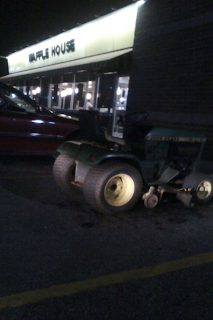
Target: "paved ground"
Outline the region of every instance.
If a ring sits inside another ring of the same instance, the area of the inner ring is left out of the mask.
[[[164,202],[152,211],[147,210],[140,202],[130,213],[113,216],[102,216],[91,209],[85,201],[80,191],[76,190],[68,199],[55,185],[52,175],[52,167],[54,159],[47,157],[0,157],[0,258],[0,319],[4,320],[37,319],[41,320],[92,319],[194,319],[212,319],[213,315],[212,297],[213,291],[212,269],[213,263],[213,203],[188,209],[173,197],[164,198]]]

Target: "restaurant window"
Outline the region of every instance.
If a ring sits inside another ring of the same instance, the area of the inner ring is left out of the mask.
[[[74,108],[72,108],[78,110],[80,109],[84,109],[88,110],[94,107],[94,103],[95,85],[95,81],[92,81],[90,80],[86,82],[77,82],[75,83],[74,96]]]
[[[64,109],[71,109],[72,102],[73,90],[73,83],[71,82],[63,82],[61,88],[61,108]]]
[[[113,108],[115,97],[115,91],[116,87],[117,75],[113,73],[114,74],[108,74],[100,75],[99,80],[98,96],[97,107],[100,112],[105,113],[113,113]]]
[[[62,78],[61,76],[62,83],[58,85],[58,89],[57,93],[58,99],[58,107],[64,109],[71,109],[72,105],[73,95],[73,79],[74,75],[71,73],[67,74],[64,74]]]
[[[129,85],[129,76],[124,76],[126,77],[119,77],[116,91],[116,102],[114,110],[113,119],[113,134],[114,136],[122,138],[123,136],[123,127],[121,127],[118,125],[118,121],[119,117],[124,115],[126,111],[127,101],[128,97]]]
[[[59,84],[55,83],[51,84],[50,85],[51,96],[51,100],[50,107],[53,108],[58,108],[59,100],[59,95],[60,89]]]
[[[75,74],[66,74],[59,78],[54,77],[50,86],[49,100],[48,107],[51,108],[58,108],[72,110],[89,109],[94,107],[95,98],[95,94],[96,76],[97,75],[84,72],[80,72]]]
[[[77,110],[82,109],[89,109],[94,108],[95,94],[95,85],[96,75],[92,73],[80,72],[76,74],[76,75],[74,91],[74,102],[73,109]]]
[[[50,90],[49,95],[49,100],[48,107],[53,108],[60,108],[61,106],[61,82],[63,81],[61,76],[55,76],[53,77],[52,77],[49,89]]]
[[[40,82],[41,86],[41,88],[39,100],[39,104],[40,104],[45,107],[48,107],[49,92],[50,80],[51,80],[50,77],[42,77]]]
[[[72,93],[70,104],[70,109],[75,110],[85,109],[89,109],[94,107],[95,86],[95,75],[91,73],[81,72],[74,74],[74,80],[72,84],[72,90],[69,91]],[[71,84],[70,87],[71,89]]]
[[[29,88],[28,94],[31,98],[32,99],[36,100],[36,102],[40,102],[39,101],[41,90],[41,83],[40,78],[35,78],[32,80],[32,84]],[[23,93],[26,94],[27,94],[27,89],[25,86]]]
[[[121,111],[126,111],[127,100],[128,96],[129,84],[129,77],[119,77],[118,81],[118,85],[116,95],[116,110]]]
[[[23,93],[24,91],[25,85],[24,80],[18,80],[18,81],[14,86],[16,89]]]
[[[95,96],[95,86],[96,82],[91,80],[89,80],[87,84],[87,89],[85,105],[85,109],[88,110],[92,108],[94,108]]]
[[[85,108],[84,107],[85,98],[86,88],[86,82],[77,82],[75,83],[74,94],[74,104],[73,109],[77,110]]]
[[[35,86],[36,85],[32,86],[31,87],[29,91],[29,93],[30,97],[38,102],[39,100],[41,90],[40,86],[37,85]]]

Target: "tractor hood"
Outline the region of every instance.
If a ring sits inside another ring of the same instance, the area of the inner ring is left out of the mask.
[[[206,142],[206,138],[204,134],[200,132],[198,132],[191,130],[175,128],[165,128],[157,127],[155,128],[154,128],[146,135],[145,140],[154,141],[167,141],[188,142],[202,142],[200,143]]]

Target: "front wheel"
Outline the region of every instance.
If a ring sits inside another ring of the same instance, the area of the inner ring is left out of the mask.
[[[68,155],[64,154],[60,154],[56,159],[53,166],[53,175],[56,182],[59,187],[64,191],[69,194],[70,194],[71,190],[73,187],[72,181],[74,183],[75,175],[76,164],[74,159]]]
[[[192,190],[192,196],[195,201],[201,204],[207,203],[208,202],[212,199],[213,195],[213,180],[210,176],[200,173],[190,173],[185,179],[183,184],[183,188],[191,188]]]
[[[142,180],[140,172],[134,167],[126,163],[115,161],[108,161],[108,162],[92,167],[88,173],[85,179],[83,186],[83,191],[85,198],[92,207],[96,210],[102,213],[108,214],[112,214],[116,213],[129,211],[136,203],[139,199],[142,194]]]

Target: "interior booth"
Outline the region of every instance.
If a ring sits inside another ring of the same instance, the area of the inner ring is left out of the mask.
[[[60,113],[77,114],[79,109],[95,109],[101,112],[106,125],[113,135],[120,136],[119,128],[116,121],[118,116],[126,111],[129,83],[129,75],[130,71],[138,4],[137,2],[93,21],[57,35],[34,45],[25,48],[12,54],[7,57],[8,63],[9,74],[0,78],[1,81],[12,85],[41,104],[50,109]]]

